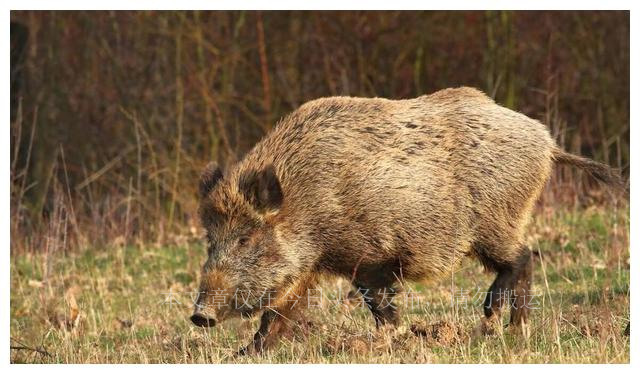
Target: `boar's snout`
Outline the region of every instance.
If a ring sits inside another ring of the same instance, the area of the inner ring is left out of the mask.
[[[191,322],[195,325],[199,327],[212,327],[216,325],[216,320],[212,318],[210,318],[200,313],[195,313],[195,314],[191,316]]]
[[[205,315],[203,313],[197,312],[191,316],[191,320],[196,326],[203,327],[214,327],[216,322],[215,319]]]
[[[196,304],[194,312],[190,319],[196,326],[203,327],[214,327],[216,323],[215,312],[214,314],[210,313],[208,309],[203,307],[199,304]]]

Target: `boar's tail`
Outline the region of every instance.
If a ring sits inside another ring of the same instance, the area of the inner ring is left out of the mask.
[[[572,165],[584,170],[594,178],[612,187],[617,190],[624,190],[625,184],[621,177],[620,173],[618,169],[614,169],[607,165],[582,157],[568,153],[559,148],[554,148],[552,155],[553,160],[558,164],[563,164]]]

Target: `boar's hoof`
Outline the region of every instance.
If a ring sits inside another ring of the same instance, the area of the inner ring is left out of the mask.
[[[249,347],[245,347],[240,349],[234,354],[234,356],[232,357],[237,358],[249,355]]]

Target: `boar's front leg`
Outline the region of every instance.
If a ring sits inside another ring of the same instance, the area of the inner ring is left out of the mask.
[[[295,313],[291,313],[291,310],[285,308],[280,310],[270,309],[264,311],[261,317],[261,321],[258,330],[254,335],[252,343],[238,351],[236,355],[240,356],[252,354],[259,354],[273,347],[284,334],[292,328],[291,324],[296,323],[292,318]]]
[[[280,316],[273,310],[267,310],[262,313],[259,329],[254,335],[253,340],[248,346],[241,349],[236,355],[241,356],[253,353],[259,353],[263,351],[266,345],[268,336],[278,332],[276,330],[280,330],[281,322],[273,323]],[[272,335],[269,341],[273,341],[274,337]]]
[[[297,320],[306,308],[307,302],[293,298],[289,298],[280,303],[276,307],[265,310],[262,315],[259,329],[255,334],[252,343],[238,352],[238,356],[249,354],[260,353],[274,346],[283,334],[296,326]],[[292,295],[307,295],[309,290],[316,284],[316,278],[313,276],[302,279],[289,289]]]

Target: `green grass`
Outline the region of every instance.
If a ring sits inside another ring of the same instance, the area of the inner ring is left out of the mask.
[[[411,284],[421,303],[412,307],[400,296],[402,322],[397,329],[376,331],[369,312],[353,303],[333,306],[328,300],[338,287],[348,293],[346,282],[327,281],[323,285],[325,296],[323,307],[307,310],[305,327],[262,356],[233,359],[232,354],[250,340],[258,321],[230,321],[210,330],[196,328],[188,320],[192,310],[191,292],[197,290],[197,279],[206,251],[198,244],[175,247],[149,248],[125,247],[79,249],[71,254],[47,257],[42,254],[13,255],[11,262],[11,345],[40,349],[48,354],[27,349],[11,349],[11,361],[18,363],[195,363],[246,362],[389,363],[393,362],[466,363],[629,363],[629,338],[623,335],[629,316],[629,281],[628,210],[592,209],[583,210],[540,211],[532,222],[527,240],[531,247],[542,254],[535,264],[534,298],[540,308],[533,311],[528,332],[501,330],[492,336],[475,336],[471,333],[482,315],[476,293],[485,291],[494,277],[470,259],[451,278],[428,284]],[[417,337],[408,330],[412,324],[428,325],[444,321],[457,330],[453,340]],[[79,316],[74,326],[67,326],[73,313],[75,299]],[[456,298],[468,300],[467,307],[455,308],[452,303]],[[180,304],[172,305],[164,300],[171,291]],[[45,280],[47,263],[50,270]]]

